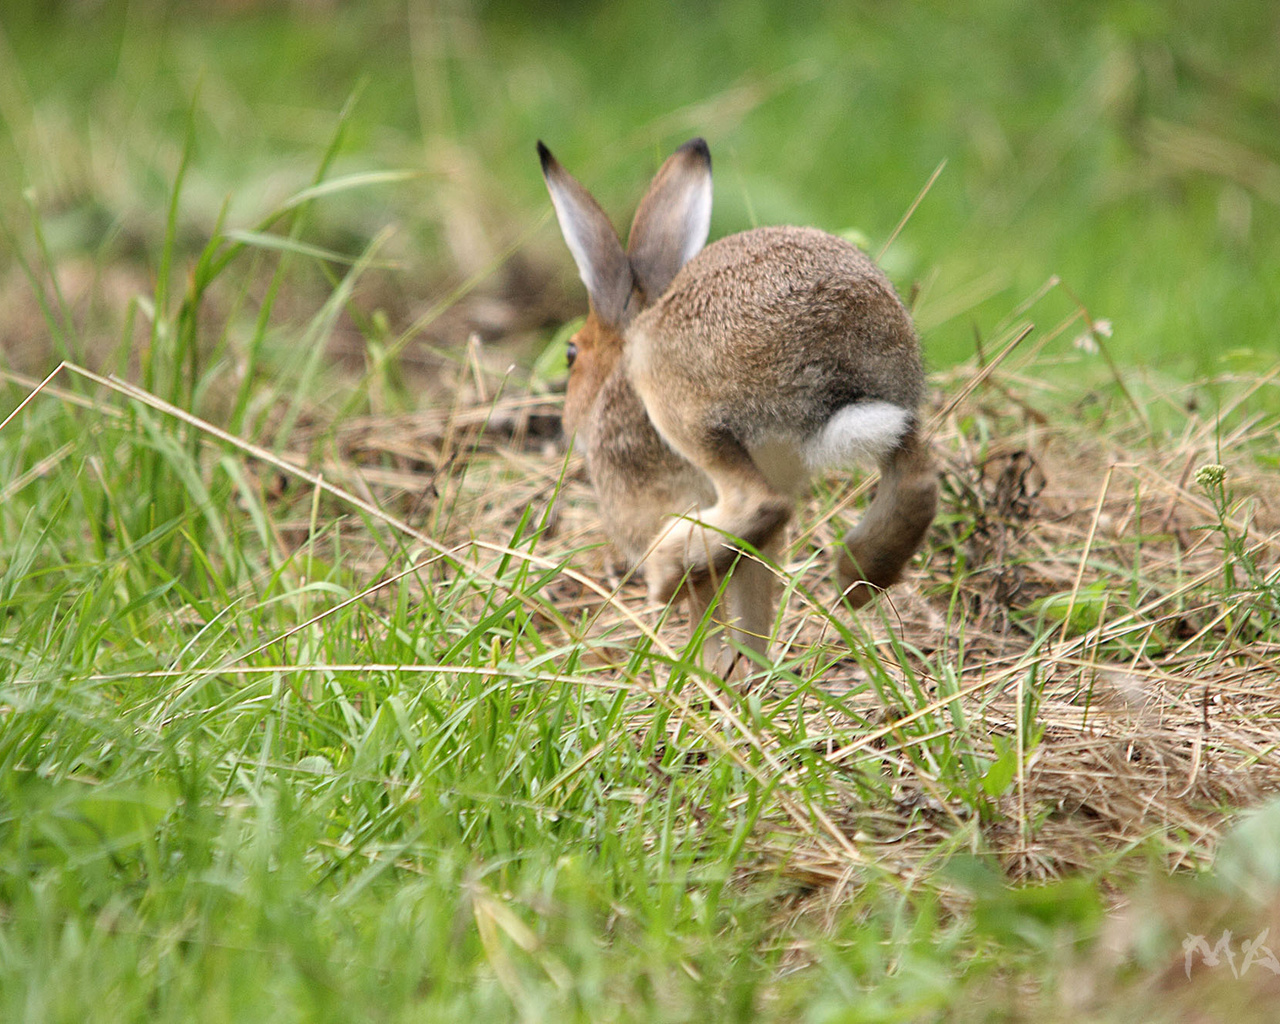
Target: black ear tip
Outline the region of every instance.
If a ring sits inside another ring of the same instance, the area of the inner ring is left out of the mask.
[[[542,141],[538,140],[536,146],[542,168],[545,172],[554,161],[552,154]]]
[[[703,160],[709,164],[711,160],[709,147],[705,139],[701,137],[696,137],[683,144],[680,148],[681,151],[687,152]]]

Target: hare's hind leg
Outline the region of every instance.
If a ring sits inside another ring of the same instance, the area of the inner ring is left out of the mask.
[[[735,440],[721,436],[710,446],[678,445],[681,453],[706,473],[716,489],[716,503],[699,511],[696,516],[674,521],[647,560],[646,567],[652,599],[665,603],[675,594],[686,576],[695,583],[709,577],[722,578],[739,554],[738,539],[763,552],[780,537],[792,513],[792,499],[769,484],[744,447]]]
[[[920,545],[935,515],[938,497],[938,479],[927,444],[914,430],[895,449],[880,460],[880,479],[875,497],[859,522],[843,539],[843,548],[838,552],[836,568],[839,590],[855,610],[867,603],[881,590],[898,581],[905,566]]]

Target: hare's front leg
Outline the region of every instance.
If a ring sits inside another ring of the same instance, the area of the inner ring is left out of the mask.
[[[727,642],[728,637],[761,655],[766,655],[771,640],[777,607],[778,581],[774,565],[781,553],[783,537],[780,533],[759,557],[743,552],[732,568],[722,595],[717,580],[712,576],[687,582],[684,593],[688,605],[690,633],[695,632],[706,617],[712,625],[704,638],[701,650],[701,664],[725,678],[750,672],[755,666]]]
[[[778,581],[773,563],[780,553],[782,545],[780,536],[760,558],[744,552],[734,565],[722,591],[712,576],[687,582],[683,591],[688,607],[690,640],[706,619],[708,624],[699,652],[699,661],[703,668],[729,681],[741,682],[757,668],[757,663],[737,646],[766,657],[772,636],[777,608]]]

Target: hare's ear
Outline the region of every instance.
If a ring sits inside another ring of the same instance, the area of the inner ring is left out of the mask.
[[[707,143],[701,138],[695,138],[681,146],[661,167],[640,204],[631,227],[628,251],[636,278],[650,303],[662,294],[681,267],[704,246],[709,232],[712,201],[711,159]]]
[[[623,326],[627,306],[635,284],[630,263],[617,234],[607,216],[586,189],[558,163],[540,140],[537,147],[544,176],[563,236],[572,254],[595,311],[606,323],[616,327]]]

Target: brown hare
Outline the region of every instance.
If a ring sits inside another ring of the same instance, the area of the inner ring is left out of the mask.
[[[743,552],[743,543],[772,561],[779,555],[798,491],[815,472],[869,459],[879,464],[880,484],[866,513],[835,553],[838,586],[854,609],[897,580],[936,515],[937,479],[916,412],[924,390],[920,349],[909,315],[886,277],[864,253],[842,239],[811,228],[763,227],[729,236],[706,247],[712,203],[711,160],[706,142],[698,137],[684,144],[662,165],[636,211],[626,249],[594,198],[538,143],[542,170],[561,229],[588,292],[590,313],[569,347],[570,373],[563,414],[564,427],[582,447],[607,533],[626,559],[643,566],[651,598],[664,603],[683,591],[696,618],[705,614],[727,574],[719,612],[741,642],[764,654],[776,614],[776,577],[768,562]]]

